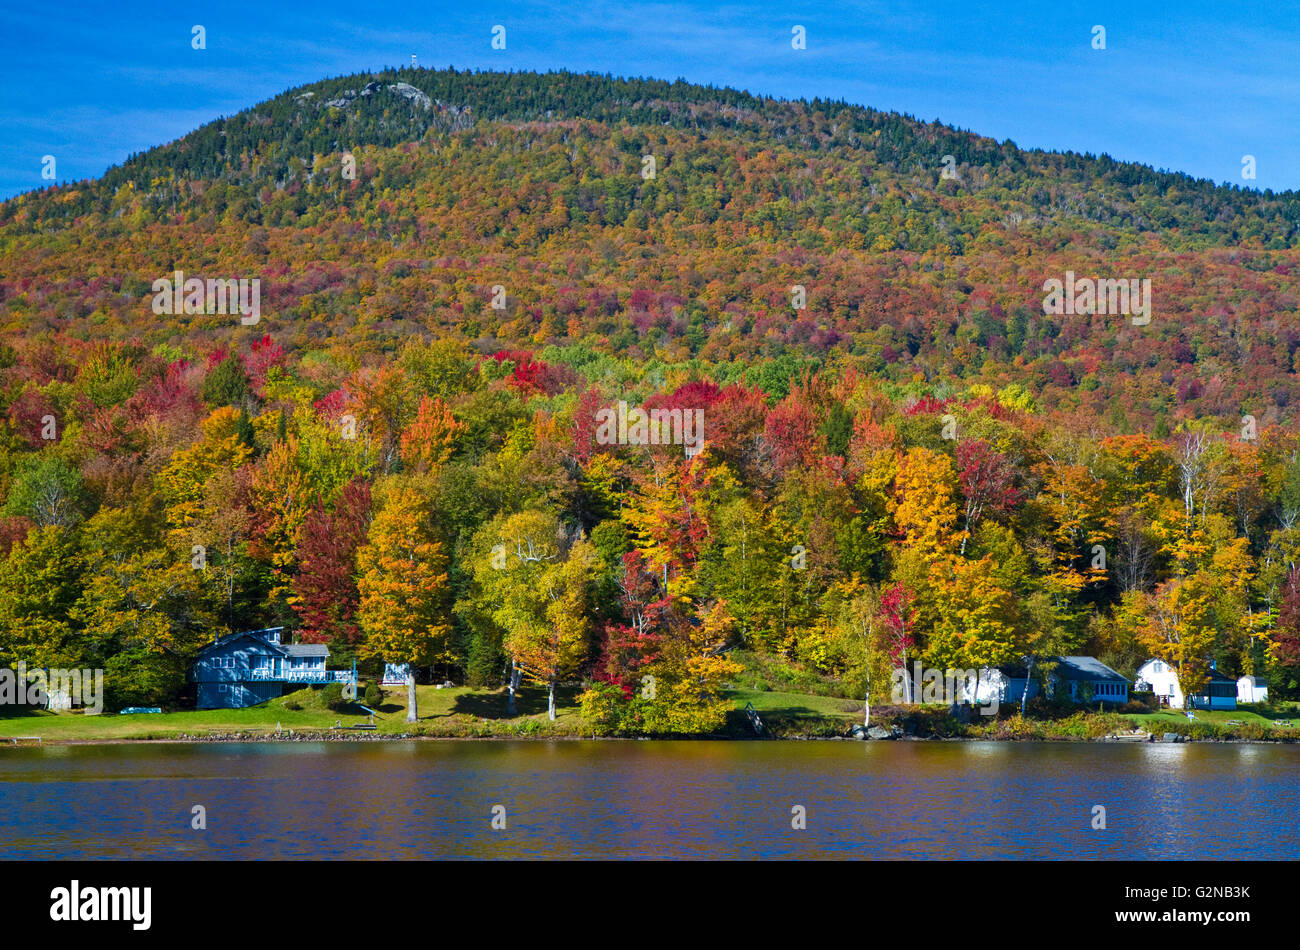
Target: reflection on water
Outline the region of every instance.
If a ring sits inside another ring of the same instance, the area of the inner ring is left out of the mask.
[[[1300,803],[1300,748],[1290,746],[888,742],[573,742],[426,741],[341,744],[166,744],[19,748],[0,751],[0,858],[308,858],[709,857],[1266,859],[1300,857],[1293,821]],[[193,805],[206,806],[207,831],[190,829]],[[791,807],[806,807],[807,831],[791,829]],[[492,806],[506,807],[507,829],[492,830]],[[1092,829],[1092,807],[1106,806],[1106,830]]]

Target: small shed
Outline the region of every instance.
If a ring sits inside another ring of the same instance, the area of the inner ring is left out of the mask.
[[[390,686],[406,685],[411,672],[411,665],[405,663],[401,664],[385,663],[385,668],[381,681],[381,685]]]
[[[1263,678],[1248,674],[1240,677],[1237,681],[1237,702],[1242,703],[1266,703],[1268,699],[1268,688]]]

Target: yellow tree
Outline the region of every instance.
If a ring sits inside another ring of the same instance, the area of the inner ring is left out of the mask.
[[[1248,540],[1242,536],[1225,541],[1218,546],[1203,572],[1207,586],[1213,591],[1214,626],[1220,655],[1228,651],[1236,654],[1244,672],[1251,661],[1253,640],[1267,640],[1270,631],[1269,616],[1264,612],[1252,610],[1251,601],[1252,584],[1255,578],[1255,563],[1250,553]]]
[[[1213,591],[1203,574],[1186,577],[1176,577],[1159,586],[1153,594],[1145,597],[1146,614],[1137,621],[1136,638],[1149,652],[1174,667],[1184,694],[1189,697],[1199,692],[1207,682],[1208,660],[1215,644],[1215,631],[1213,623]]]
[[[948,456],[920,447],[914,447],[898,458],[891,495],[887,504],[899,541],[895,556],[894,577],[914,593],[916,614],[915,633],[923,635],[934,628],[941,615],[935,584],[941,564],[956,556],[964,534],[955,530],[958,520],[956,468]]]
[[[233,470],[215,469],[205,481],[202,493],[196,504],[186,506],[185,523],[170,532],[169,542],[175,558],[195,571],[214,608],[224,618],[226,629],[232,632],[251,620],[256,609],[252,602],[257,567],[250,553],[255,521],[250,499],[251,469],[245,467]]]
[[[439,662],[446,658],[448,588],[447,561],[442,544],[436,536],[431,507],[421,485],[405,479],[387,482],[380,491],[381,504],[369,528],[367,543],[357,551],[359,605],[357,618],[363,637],[361,654],[393,663],[409,663],[407,722],[414,722],[417,718],[414,666]]]
[[[642,690],[645,731],[674,734],[706,733],[716,731],[724,724],[730,704],[722,696],[722,682],[744,671],[741,666],[721,652],[734,638],[733,621],[723,601],[696,607],[693,621],[681,616],[662,640],[658,657],[643,669],[648,677]]]
[[[1102,485],[1085,466],[1049,460],[1037,468],[1043,486],[1036,502],[1049,521],[1053,553],[1051,573],[1062,587],[1074,594],[1087,583],[1104,580],[1107,571],[1095,557],[1090,557],[1093,546],[1107,539],[1114,530],[1102,499]],[[1088,566],[1080,571],[1080,561],[1086,559]]]
[[[587,653],[589,629],[587,601],[597,557],[594,547],[583,536],[571,541],[556,517],[548,512],[529,510],[500,519],[486,531],[497,539],[487,559],[480,556],[470,563],[489,613],[504,632],[504,648],[513,661],[509,687],[510,711],[514,713],[514,695],[521,674],[548,687],[548,717],[555,719],[555,688],[560,679],[575,672]]]
[[[363,369],[354,374],[348,383],[348,388],[353,394],[356,413],[366,440],[374,439],[385,472],[390,472],[399,455],[401,434],[410,416],[410,402],[409,381],[398,366],[386,366],[379,369]]]
[[[1215,509],[1222,489],[1223,478],[1229,467],[1229,453],[1224,440],[1211,432],[1206,423],[1189,423],[1175,436],[1173,454],[1174,472],[1182,504],[1167,504],[1153,526],[1162,541],[1162,548],[1175,562],[1179,574],[1185,577],[1201,567],[1213,549],[1213,526],[1207,523]]]
[[[522,624],[507,636],[506,646],[517,657],[524,672],[548,687],[548,718],[556,719],[555,689],[559,678],[575,673],[587,652],[589,629],[587,597],[596,559],[595,549],[584,539],[572,544],[564,561],[542,570],[539,594],[544,595],[541,624]]]
[[[1249,537],[1258,518],[1267,505],[1264,464],[1257,443],[1253,441],[1232,440],[1226,443],[1227,454],[1226,469],[1221,480],[1222,494],[1227,510],[1233,519],[1235,529],[1242,537]]]
[[[77,596],[84,567],[75,534],[71,530],[54,526],[34,528],[0,560],[0,664],[11,667],[20,660],[30,667],[70,667],[81,663],[82,644],[78,642],[75,623],[69,612]]]
[[[289,591],[289,574],[294,561],[299,530],[318,497],[312,486],[309,475],[299,464],[300,447],[296,436],[290,435],[288,439],[275,442],[253,474],[250,489],[254,509],[261,514],[262,521],[258,531],[261,553],[271,564],[276,583],[270,592],[273,597]]]
[[[1099,466],[1103,472],[1106,491],[1105,500],[1112,509],[1131,507],[1141,512],[1148,520],[1154,517],[1174,485],[1174,463],[1168,447],[1143,434],[1107,437],[1099,445]]]
[[[937,618],[931,633],[926,657],[929,664],[939,668],[976,668],[1005,664],[1018,658],[1023,648],[1017,639],[1017,608],[1012,594],[998,584],[992,556],[975,561],[952,556],[935,565],[932,581]]]
[[[956,472],[952,460],[947,456],[922,447],[912,447],[899,461],[894,483],[894,491],[889,507],[904,548],[913,550],[925,560],[931,562],[955,550],[960,540],[955,528],[958,518],[956,499]]]
[[[86,524],[86,539],[80,597],[70,612],[105,669],[109,692],[121,703],[136,705],[168,701],[184,682],[185,670],[202,644],[210,640],[215,619],[203,610],[198,572],[160,546],[150,545],[148,528],[127,510],[102,508]]]
[[[216,410],[200,424],[201,439],[191,447],[175,452],[169,463],[158,475],[159,488],[167,507],[167,522],[173,530],[184,530],[196,525],[203,511],[208,483],[215,475],[236,471],[252,457],[252,450],[241,441],[238,432],[238,411],[228,406]]]

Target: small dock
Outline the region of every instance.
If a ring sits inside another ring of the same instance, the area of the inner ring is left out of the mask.
[[[1126,730],[1110,734],[1104,738],[1108,741],[1131,742],[1151,742],[1152,734],[1145,730],[1139,729]]]
[[[42,745],[42,738],[39,736],[16,736],[12,737],[0,737],[0,741],[16,746],[21,745],[33,745],[38,746]]]

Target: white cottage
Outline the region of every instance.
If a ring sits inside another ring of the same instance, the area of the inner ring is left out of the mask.
[[[1242,703],[1266,703],[1268,699],[1268,688],[1263,678],[1247,674],[1240,677],[1237,681],[1237,702]]]
[[[1159,659],[1152,659],[1139,668],[1136,675],[1139,687],[1144,683],[1162,703],[1172,708],[1183,708],[1184,698],[1175,669],[1168,663]]]
[[[1162,660],[1152,659],[1138,669],[1137,680],[1150,686],[1153,693],[1171,708],[1180,708],[1234,710],[1237,703],[1237,681],[1215,669],[1215,663],[1211,664],[1205,688],[1188,700],[1182,692],[1177,674],[1172,665]]]

